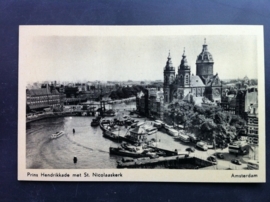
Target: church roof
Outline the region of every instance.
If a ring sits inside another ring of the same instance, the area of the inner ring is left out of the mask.
[[[200,77],[196,75],[191,75],[190,78],[190,86],[193,87],[205,86]]]
[[[201,76],[202,81],[205,85],[206,86],[217,86],[221,85],[220,81],[219,80],[218,74],[215,75]],[[217,82],[219,83],[216,83],[216,81],[217,79],[218,80]]]
[[[168,59],[166,63],[166,65],[164,69],[164,71],[175,71],[175,68],[174,68],[171,60],[170,51],[168,56],[167,60]]]
[[[206,39],[204,45],[203,43],[203,48],[201,53],[198,55],[196,63],[210,62],[212,63],[214,62],[213,59],[212,55],[208,50],[206,42]]]

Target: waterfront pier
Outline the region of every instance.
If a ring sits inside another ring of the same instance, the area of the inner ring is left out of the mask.
[[[181,168],[194,169],[198,169],[210,166],[215,165],[215,163],[196,157],[192,156],[180,155],[176,155],[178,156],[161,157],[152,159],[142,158],[134,159],[133,161],[127,162],[119,162],[117,166],[117,168],[148,168],[160,166],[160,167],[171,168],[179,169]]]

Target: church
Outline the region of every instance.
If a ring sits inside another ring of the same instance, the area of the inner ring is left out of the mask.
[[[196,75],[191,74],[191,69],[188,63],[186,54],[184,50],[180,64],[178,67],[178,74],[176,74],[175,69],[173,65],[171,57],[169,53],[164,71],[164,84],[163,88],[164,92],[164,103],[170,103],[176,100],[184,100],[188,97],[196,98],[201,99],[205,97],[211,101],[221,101],[222,86],[221,82],[219,78],[218,74],[213,74],[214,61],[212,56],[208,49],[205,39],[202,49],[202,52],[197,56],[196,65]]]

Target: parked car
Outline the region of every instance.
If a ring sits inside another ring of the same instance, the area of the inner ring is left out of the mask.
[[[214,156],[209,156],[207,159],[207,160],[212,162],[216,162],[216,157]]]
[[[243,164],[239,161],[241,160],[236,159],[232,159],[231,162],[234,164],[239,165]]]
[[[186,151],[191,152],[195,152],[195,148],[191,147],[187,147],[189,148],[186,148]]]
[[[207,151],[208,149],[208,147],[206,143],[202,141],[196,143],[196,147],[203,150],[203,151]]]
[[[218,153],[217,156],[219,159],[224,159],[224,155],[222,153]]]

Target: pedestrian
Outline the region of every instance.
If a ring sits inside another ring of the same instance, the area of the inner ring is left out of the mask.
[[[75,155],[73,159],[74,164],[78,163],[77,162],[77,157]]]
[[[73,129],[73,135],[75,133],[75,129]]]

